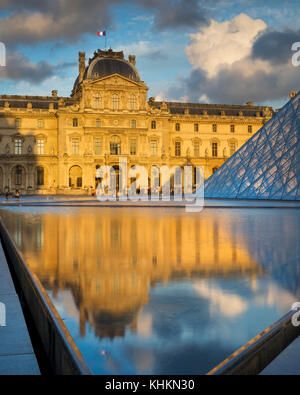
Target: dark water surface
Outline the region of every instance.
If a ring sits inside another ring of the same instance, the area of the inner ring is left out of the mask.
[[[26,262],[37,275],[46,289],[92,371],[97,374],[194,374],[205,373],[289,310],[292,304],[300,299],[300,210],[272,209],[206,209],[200,213],[186,213],[183,209],[143,208],[66,208],[48,207],[26,208],[18,207],[0,211],[1,217],[14,238]]]

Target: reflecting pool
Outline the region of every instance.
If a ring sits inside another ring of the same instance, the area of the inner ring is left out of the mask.
[[[0,211],[1,217],[14,238],[26,262],[39,278],[50,296],[92,371],[97,374],[198,374],[205,373],[289,310],[293,303],[300,300],[300,209],[206,209],[200,213],[186,213],[184,209],[167,208],[39,207],[14,207]]]

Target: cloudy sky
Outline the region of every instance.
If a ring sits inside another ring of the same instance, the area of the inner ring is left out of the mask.
[[[289,89],[300,90],[300,67],[294,67],[291,60],[294,53],[291,49],[292,44],[300,41],[300,17],[299,0],[127,0],[0,0],[0,41],[6,45],[6,67],[0,67],[0,94],[25,94],[50,95],[51,89],[58,89],[60,95],[69,96],[78,72],[78,51],[85,51],[88,59],[97,48],[104,49],[105,39],[97,36],[97,31],[108,30],[107,46],[117,50],[124,50],[125,55],[135,54],[140,75],[150,88],[149,95],[158,99],[197,102],[241,104],[250,101],[279,107],[287,101]]]

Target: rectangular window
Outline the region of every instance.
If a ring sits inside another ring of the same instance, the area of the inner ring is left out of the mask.
[[[212,144],[212,155],[213,157],[217,157],[218,155],[218,143],[214,142]]]
[[[42,119],[38,119],[38,128],[43,128],[44,126],[44,120]]]
[[[198,124],[194,124],[194,132],[198,132],[199,130],[199,125]]]
[[[73,127],[78,127],[78,119],[77,118],[73,118]]]
[[[43,155],[44,153],[44,140],[42,139],[38,139],[37,142],[37,154],[39,155]]]
[[[248,125],[248,133],[252,133],[252,125]]]
[[[94,141],[94,149],[95,155],[101,155],[101,139],[97,138]]]
[[[130,154],[132,155],[136,155],[136,140],[130,140]]]
[[[17,128],[21,127],[21,119],[20,118],[16,118],[15,121],[15,125]]]
[[[151,156],[156,156],[157,154],[157,141],[153,140],[150,143],[150,148]]]
[[[231,156],[235,153],[236,149],[236,143],[234,142],[230,142],[229,146],[230,148],[230,156]]]
[[[17,155],[21,155],[22,153],[22,139],[15,139],[15,154]]]
[[[179,142],[175,142],[175,156],[181,156],[181,143]]]
[[[131,128],[136,128],[136,120],[131,120]]]
[[[213,124],[212,126],[212,130],[213,132],[217,132],[217,124]]]
[[[175,128],[176,131],[180,131],[180,124],[178,123],[176,123]]]
[[[194,143],[194,155],[195,157],[199,157],[199,143],[200,142],[196,141]]]
[[[96,119],[96,127],[99,128],[101,127],[101,120],[100,119]]]
[[[230,125],[230,129],[231,133],[234,133],[235,131],[235,125]]]
[[[77,138],[72,138],[72,154],[74,155],[78,155],[79,153],[79,139]]]

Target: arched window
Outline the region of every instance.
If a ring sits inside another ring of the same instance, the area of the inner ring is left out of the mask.
[[[43,186],[44,184],[44,168],[42,166],[38,166],[37,169],[37,186]]]
[[[119,96],[117,94],[113,94],[111,98],[112,103],[111,101],[112,110],[118,110],[119,108]]]
[[[136,96],[132,94],[130,97],[129,102],[129,106],[130,110],[136,110],[137,106]]]
[[[114,136],[111,138],[110,145],[110,154],[113,155],[117,155],[121,154],[121,141],[119,137],[118,136]]]
[[[97,93],[94,97],[94,109],[101,109],[102,104],[101,100],[101,96],[98,94]]]
[[[153,120],[151,122],[151,129],[156,129],[156,122],[157,121]]]

